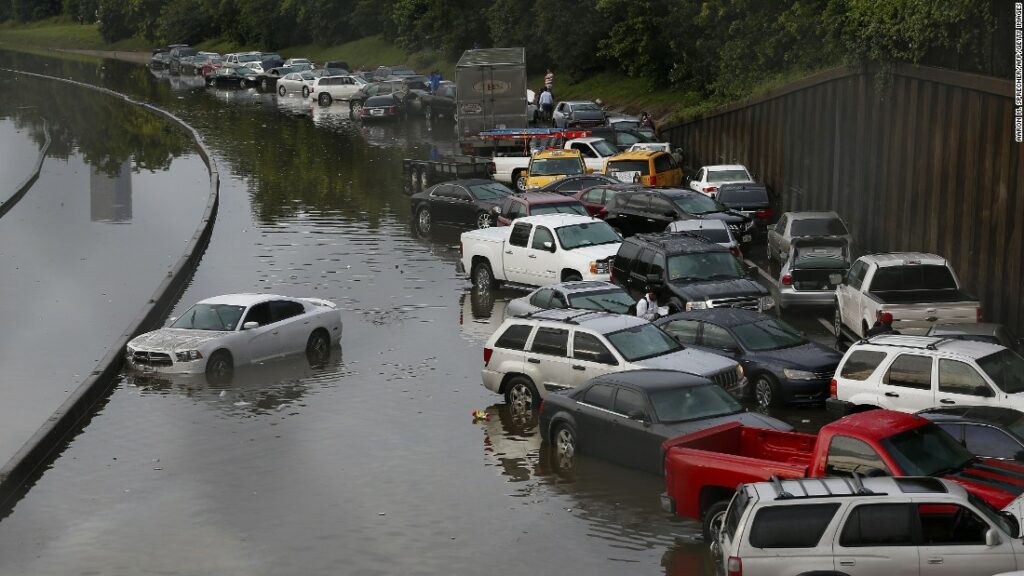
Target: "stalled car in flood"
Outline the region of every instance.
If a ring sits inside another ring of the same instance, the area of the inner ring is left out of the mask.
[[[227,380],[231,378],[235,367],[304,351],[312,357],[328,358],[332,346],[339,344],[342,334],[342,320],[335,304],[329,301],[315,298],[295,298],[266,294],[230,294],[199,301],[178,318],[173,318],[169,326],[141,335],[131,340],[126,347],[126,360],[131,367],[143,371],[196,374],[206,373],[211,378]]]
[[[575,281],[560,283],[538,288],[526,296],[511,301],[506,308],[506,316],[525,316],[541,310],[556,308],[568,308],[605,311],[624,315],[635,302],[622,288],[612,283],[599,281]]]

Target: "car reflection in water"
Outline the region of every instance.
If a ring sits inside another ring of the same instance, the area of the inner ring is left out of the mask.
[[[470,290],[463,292],[460,296],[460,313],[459,322],[461,335],[468,341],[483,345],[504,321],[504,310],[511,299],[517,297],[520,293],[515,291],[484,289],[475,286]]]
[[[327,360],[317,361],[304,355],[292,356],[255,365],[237,367],[230,382],[217,382],[207,378],[204,374],[190,375],[181,374],[125,372],[123,384],[129,388],[136,388],[143,394],[175,395],[189,398],[219,406],[228,412],[242,414],[269,414],[278,412],[299,410],[304,404],[305,396],[316,392],[321,383],[331,381],[352,373],[345,367],[341,350],[335,350]]]

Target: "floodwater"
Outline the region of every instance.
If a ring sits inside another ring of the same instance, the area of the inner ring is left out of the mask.
[[[0,523],[0,574],[463,574],[512,570],[528,574],[710,574],[705,546],[697,542],[698,526],[665,515],[658,507],[661,479],[584,457],[571,475],[555,474],[532,419],[512,416],[501,399],[480,387],[481,348],[516,292],[478,293],[455,270],[459,238],[453,231],[422,239],[410,229],[407,197],[402,192],[401,159],[450,152],[454,144],[450,125],[428,126],[416,118],[404,124],[365,127],[349,120],[345,105],[313,109],[298,99],[246,90],[208,90],[192,79],[167,78],[135,65],[109,61],[93,64],[0,52],[0,64],[69,76],[117,89],[169,108],[202,132],[222,173],[221,205],[211,244],[175,312],[202,298],[221,293],[252,291],[325,298],[338,302],[345,322],[342,344],[326,366],[311,366],[301,357],[239,370],[231,384],[213,385],[201,379],[124,376],[109,401]],[[822,410],[788,410],[779,415],[807,430],[823,422]],[[125,283],[141,277],[131,264],[117,278]],[[482,422],[471,417],[480,408],[490,416]]]

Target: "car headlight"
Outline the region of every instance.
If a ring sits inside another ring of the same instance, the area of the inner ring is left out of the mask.
[[[197,360],[203,358],[203,355],[197,350],[188,350],[184,351],[178,351],[175,353],[176,357],[179,362],[188,362]]]
[[[759,298],[758,303],[759,311],[763,311],[768,310],[774,307],[775,303],[774,299],[770,295],[766,295]]]
[[[745,377],[744,370],[742,366],[742,365],[737,364],[736,370],[737,374],[737,380],[741,380]]]
[[[803,370],[789,369],[788,368],[783,370],[784,375],[787,379],[794,380],[812,380],[817,378],[813,372]]]
[[[686,303],[685,308],[687,311],[694,310],[701,310],[705,309],[710,308],[709,301],[693,301]]]

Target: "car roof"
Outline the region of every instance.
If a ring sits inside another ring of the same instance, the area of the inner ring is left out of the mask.
[[[578,150],[555,148],[551,148],[535,152],[531,158],[538,159],[554,158],[565,157],[582,157],[582,153]]]
[[[199,301],[198,304],[222,304],[242,306],[247,306],[271,300],[283,299],[288,300],[295,300],[295,298],[280,295],[268,294],[246,293],[239,293],[235,294],[229,294],[216,296]]]
[[[893,252],[891,253],[881,253],[862,256],[864,260],[876,263],[879,267],[892,266],[903,266],[916,264],[937,265],[945,265],[947,261],[941,256],[935,254],[919,252]]]
[[[694,196],[700,196],[707,197],[703,194],[689,189],[679,188],[665,188],[655,189],[647,188],[646,190],[651,192],[658,193],[671,197]]]
[[[605,138],[593,136],[589,136],[587,137],[583,137],[571,139],[570,142],[594,143],[598,141],[606,140]]]
[[[589,223],[597,223],[605,221],[591,217],[575,214],[569,214],[557,213],[523,217],[516,219],[513,224],[526,223],[535,225],[540,224],[547,226],[557,227]],[[577,201],[570,197],[561,197],[568,201]]]
[[[565,323],[584,327],[595,331],[604,334],[649,324],[647,320],[635,316],[618,314],[603,311],[568,309],[549,309],[535,312],[524,317],[531,320]]]
[[[608,162],[638,160],[647,160],[656,155],[667,154],[667,152],[660,150],[634,150],[621,152],[612,156],[607,159]]]
[[[537,288],[534,292],[548,288],[559,290],[568,293],[574,293],[576,294],[595,291],[601,291],[611,289],[617,289],[622,290],[622,288],[609,282],[599,281],[569,281],[549,285]]]
[[[738,169],[746,170],[746,167],[744,165],[734,164],[724,164],[722,165],[708,165],[703,167],[704,169],[709,170],[740,170]]]
[[[708,379],[694,374],[675,370],[653,369],[640,369],[615,372],[601,375],[592,379],[591,383],[603,383],[618,384],[633,387],[649,392],[686,387],[714,384]]]
[[[834,211],[793,211],[785,213],[792,220],[812,219],[831,218],[839,218],[838,214]]]
[[[442,185],[456,185],[467,186],[483,184],[500,184],[500,183],[490,179],[476,178],[470,179],[450,180],[433,185],[431,188],[435,188]]]
[[[666,252],[673,253],[710,252],[728,252],[728,249],[716,243],[711,242],[704,237],[686,232],[673,232],[674,233],[638,234],[625,240],[626,242],[634,240],[647,244],[655,244],[664,248]]]
[[[802,504],[810,504],[820,500],[854,496],[873,497],[916,495],[927,494],[944,499],[966,499],[967,493],[963,487],[952,481],[931,477],[865,477],[859,475],[853,478],[841,477],[772,479],[774,481],[745,484],[744,488],[752,492],[760,502],[790,502]]]
[[[567,100],[569,101],[564,101],[565,104],[573,105],[580,104],[594,104],[596,107],[596,103],[590,100]]]
[[[953,406],[949,407],[940,407],[923,410],[917,414],[930,420],[938,422],[973,422],[993,424],[1005,427],[1012,425],[1024,417],[1024,413],[1012,408],[993,406]]]
[[[680,220],[673,222],[673,226],[677,229],[684,231],[711,229],[719,229],[724,230],[728,229],[728,225],[723,220],[713,219],[691,219],[689,220]]]
[[[514,195],[514,197],[519,198],[529,205],[555,204],[572,203],[578,203],[579,201],[572,197],[552,192],[534,191]]]
[[[682,319],[705,320],[714,324],[726,327],[731,327],[749,324],[775,318],[760,312],[739,308],[711,308],[702,310],[695,310],[680,312],[659,320],[656,325],[666,321]]]
[[[922,426],[930,422],[926,419],[913,414],[889,410],[871,410],[852,414],[826,425],[837,429],[837,433],[852,432],[860,438],[877,442],[892,436],[894,429],[909,430]]]
[[[854,347],[866,346],[892,347],[934,351],[955,354],[974,359],[980,358],[1007,349],[1003,346],[991,343],[972,340],[926,336],[896,335],[881,335],[862,340],[854,344]]]
[[[372,96],[368,98],[364,101],[364,106],[371,105],[372,102],[382,102],[388,100],[395,101],[396,99],[395,94],[386,94],[384,95],[378,95]]]

